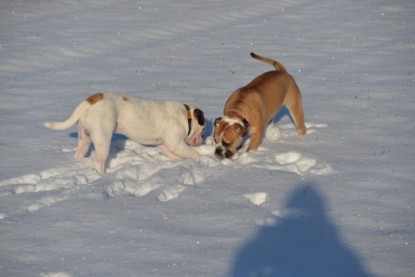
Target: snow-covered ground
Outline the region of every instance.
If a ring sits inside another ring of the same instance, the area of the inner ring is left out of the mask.
[[[415,276],[415,71],[415,2],[411,0],[348,1],[292,0],[273,1],[221,0],[202,1],[164,0],[144,0],[38,1],[0,1],[0,276],[312,276],[351,276],[402,277]],[[103,178],[94,171],[90,157],[78,162],[71,160],[76,146],[76,127],[66,131],[53,131],[43,127],[44,121],[65,119],[79,102],[94,92],[119,91],[137,97],[188,102],[198,105],[210,121],[221,115],[224,103],[231,92],[272,67],[249,57],[251,51],[282,61],[301,88],[309,134],[298,137],[289,118],[282,112],[257,152],[240,153],[232,160],[217,161],[213,156],[212,125],[209,121],[205,144],[197,149],[204,154],[199,160],[167,161],[155,147],[142,146],[120,136],[114,136],[107,173]]]

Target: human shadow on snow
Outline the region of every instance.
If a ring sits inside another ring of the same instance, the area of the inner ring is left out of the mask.
[[[288,199],[286,206],[289,215],[283,218],[277,218],[276,225],[265,226],[260,229],[252,240],[246,243],[237,254],[231,276],[238,277],[274,277],[278,276],[319,277],[352,277],[374,276],[366,272],[357,254],[345,244],[338,231],[328,215],[324,199],[312,184],[303,184],[296,189]]]

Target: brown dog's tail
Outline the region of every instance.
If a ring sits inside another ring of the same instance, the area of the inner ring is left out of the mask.
[[[279,71],[284,72],[282,73],[287,73],[287,71],[285,67],[280,63],[278,61],[272,60],[272,59],[260,56],[254,53],[250,53],[251,57],[266,63],[270,64],[275,67],[276,70]]]

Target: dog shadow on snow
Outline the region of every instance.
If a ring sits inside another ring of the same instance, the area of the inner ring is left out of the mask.
[[[313,184],[303,184],[296,188],[287,201],[286,208],[290,212],[287,217],[279,218],[275,225],[261,227],[252,240],[246,243],[237,253],[231,276],[238,277],[274,277],[278,276],[319,277],[351,277],[375,276],[366,272],[358,255],[349,247],[345,243],[328,215],[324,200]]]
[[[275,117],[273,121],[274,123],[278,123],[283,117],[288,116],[291,122],[294,124],[294,122],[287,108],[283,105],[280,109],[276,116]]]
[[[108,164],[112,158],[115,158],[119,152],[121,152],[126,149],[125,148],[126,142],[129,138],[121,134],[114,133],[111,140],[110,151],[108,158],[106,163]],[[93,150],[94,150],[94,146],[92,143],[88,151],[85,156],[86,157],[90,157]],[[68,135],[72,138],[78,139],[78,132],[73,132]]]

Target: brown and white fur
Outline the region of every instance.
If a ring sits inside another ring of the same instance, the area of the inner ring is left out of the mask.
[[[120,133],[141,144],[152,145],[157,145],[164,154],[171,159],[198,158],[200,154],[188,145],[195,146],[202,144],[202,136],[205,126],[204,112],[188,104],[189,112],[184,104],[173,101],[142,100],[125,95],[113,93],[109,94],[98,93],[89,97],[77,106],[71,116],[65,122],[46,122],[45,126],[52,129],[61,130],[66,129],[78,122],[78,146],[74,158],[79,159],[83,158],[87,152],[92,140],[96,153],[94,159],[94,167],[100,174],[105,174],[105,163],[109,154],[110,144],[113,132]]]
[[[224,117],[215,119],[214,141],[217,145],[215,151],[215,155],[220,158],[230,158],[242,146],[244,135],[250,135],[250,140],[247,151],[258,149],[266,128],[269,123],[273,122],[274,118],[280,109],[282,105],[286,106],[297,128],[298,133],[303,136],[306,132],[306,127],[304,123],[304,116],[300,91],[293,77],[288,73],[283,65],[274,60],[251,53],[251,57],[270,64],[274,66],[276,70],[267,72],[257,77],[245,86],[234,91],[227,101],[224,108]]]

